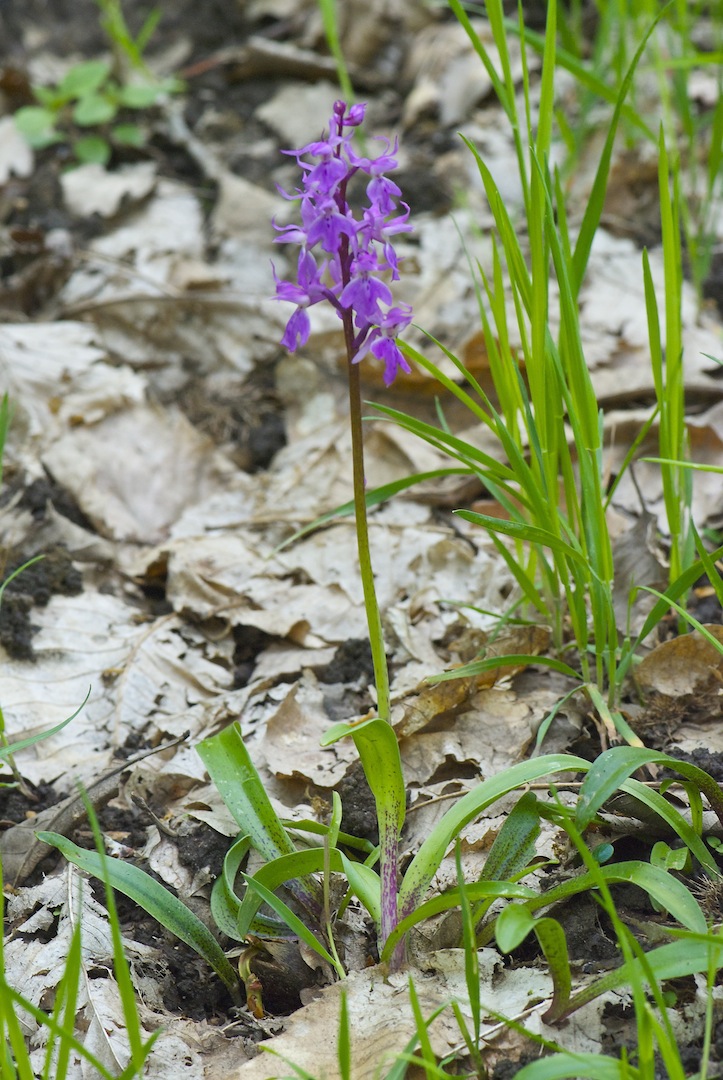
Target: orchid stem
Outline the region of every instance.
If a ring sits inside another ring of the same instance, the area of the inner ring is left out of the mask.
[[[345,311],[343,321],[348,358],[349,408],[352,446],[353,486],[358,554],[377,696],[377,707],[379,718],[391,723],[389,680],[381,619],[376,593],[371,558],[367,516],[361,402],[360,372],[358,364],[351,363],[351,358],[354,354],[352,315],[351,311]]]

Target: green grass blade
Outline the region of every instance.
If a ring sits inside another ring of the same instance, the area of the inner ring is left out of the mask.
[[[368,509],[384,503],[396,495],[414,486],[431,480],[454,475],[473,475],[473,469],[458,467],[442,468],[414,474],[370,490],[366,494],[366,505]],[[280,552],[302,538],[329,523],[342,517],[351,516],[354,512],[354,501],[349,501],[321,515],[295,532],[274,549],[274,554]]]
[[[199,953],[212,967],[223,981],[235,1001],[240,1002],[239,984],[235,971],[210,931],[188,908],[162,885],[136,866],[111,857],[103,857],[97,852],[80,848],[62,835],[51,832],[38,832],[38,839],[58,849],[66,859],[86,872],[102,880],[105,868],[110,886],[130,898],[177,937]]]
[[[258,894],[261,902],[265,903],[274,910],[281,920],[289,926],[290,930],[340,974],[340,978],[345,976],[343,969],[339,971],[337,962],[311,931],[293,911],[271,891],[263,886],[260,882],[245,874],[241,874],[248,887]]]
[[[593,240],[603,211],[613,149],[624,104],[640,59],[653,31],[674,0],[670,0],[659,12],[645,33],[621,84],[618,92],[612,117],[596,174],[586,207],[575,248],[572,271],[573,284],[576,296],[579,291],[586,269]]]
[[[500,668],[526,666],[537,664],[548,667],[576,680],[581,681],[580,674],[563,662],[553,657],[528,654],[512,654],[476,660],[438,675],[428,677],[427,681],[431,684],[448,681],[463,677],[472,677]]]
[[[36,735],[16,742],[6,746],[0,746],[0,760],[29,747],[59,732],[74,720],[79,714],[86,704],[91,692],[90,687],[83,702],[73,714],[63,721],[51,728]]]

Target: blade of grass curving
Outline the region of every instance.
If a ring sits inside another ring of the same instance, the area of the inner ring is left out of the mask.
[[[697,560],[680,575],[675,581],[670,584],[663,595],[665,599],[659,600],[650,611],[636,639],[627,649],[621,658],[616,674],[617,684],[621,686],[636,653],[640,645],[658,624],[669,609],[671,600],[676,600],[691,588],[704,571],[704,566],[701,560]],[[723,545],[710,553],[710,557],[714,562],[723,556]]]
[[[241,998],[237,976],[218,943],[204,923],[167,889],[139,868],[115,858],[103,857],[97,852],[80,848],[61,834],[40,831],[37,838],[59,850],[67,860],[86,872],[103,880],[105,875],[111,887],[129,897],[177,937],[199,953],[213,968],[225,984],[233,999],[240,1004]]]
[[[480,675],[498,668],[519,667],[525,667],[536,664],[548,667],[577,680],[582,681],[581,675],[566,664],[553,657],[525,654],[513,654],[509,655],[496,656],[470,662],[436,676],[429,676],[426,681],[431,684],[448,681],[463,677],[468,677]]]
[[[242,873],[243,878],[249,888],[258,894],[260,901],[267,904],[292,931],[298,937],[310,948],[325,960],[330,966],[336,970],[340,978],[344,978],[346,973],[337,963],[334,958],[297,915],[276,895],[251,876]]]
[[[0,760],[17,753],[59,732],[74,720],[82,710],[87,702],[91,692],[90,687],[85,698],[81,705],[68,718],[51,728],[31,737],[26,738],[5,746],[0,746]]]
[[[664,944],[644,954],[652,976],[659,985],[663,980],[679,978],[707,971],[713,953],[717,969],[723,966],[723,939],[713,935],[702,936],[686,932],[684,939]],[[562,1020],[581,1007],[607,991],[630,984],[632,974],[631,968],[635,968],[639,978],[642,972],[641,961],[637,958],[631,962],[625,963],[572,996]]]
[[[243,874],[244,881],[250,878],[272,892],[283,885],[305,877],[313,873],[321,873],[324,869],[324,849],[320,847],[295,852],[288,855],[281,856],[266,863],[251,875]],[[247,890],[237,914],[235,936],[242,940],[247,936],[257,919],[257,913],[260,906],[259,894]],[[330,849],[329,855],[330,869],[336,872],[343,872],[339,850]]]
[[[636,437],[631,444],[626,454],[614,480],[607,492],[604,507],[606,511],[609,507],[619,484],[623,478],[641,445],[643,444],[652,426],[659,414],[660,407],[657,402],[651,414],[642,426]]]
[[[554,552],[574,561],[578,561],[585,564],[585,558],[582,552],[550,531],[531,524],[500,519],[467,510],[458,510],[454,513],[463,519],[479,525],[494,532],[499,532],[532,544],[538,544],[548,548]]]
[[[635,591],[644,591],[659,598],[668,600],[671,606],[681,617],[685,621],[702,635],[711,646],[719,652],[723,653],[723,645],[720,640],[716,637],[698,620],[684,608],[676,602],[671,600],[664,594],[649,586],[639,586]]]
[[[489,472],[507,493],[519,499],[519,494],[508,485],[516,483],[516,475],[512,469],[462,439],[446,433],[439,428],[390,407],[377,404],[375,408],[379,413],[420,437],[433,446],[453,456],[468,467],[480,466]]]
[[[453,475],[474,475],[473,470],[462,466],[431,470],[414,474],[370,490],[366,494],[367,509],[382,504],[402,492],[414,486],[431,480]],[[340,518],[350,516],[354,513],[354,502],[349,501],[321,515],[311,522],[296,531],[273,550],[273,554],[277,554],[303,537]]]
[[[710,584],[714,591],[719,603],[723,607],[723,577],[718,570],[716,565],[705,547],[699,534],[694,525],[692,526],[696,549],[700,557],[700,561],[707,576]]]
[[[703,934],[707,929],[705,917],[698,903],[685,885],[666,870],[643,861],[628,861],[608,864],[600,867],[601,876],[609,883],[629,883],[634,884],[655,900],[686,929]],[[570,897],[596,888],[595,874],[586,872],[523,902],[523,906],[533,913],[542,908],[557,903]]]
[[[556,51],[556,66],[568,71],[579,83],[592,91],[597,96],[615,106],[619,95],[619,82],[610,87],[588,69],[570,52],[559,47]],[[630,106],[622,105],[621,112],[626,121],[641,131],[649,141],[655,142],[657,136],[634,108]],[[544,36],[526,26],[523,34],[526,42],[542,57],[546,43]],[[519,34],[519,27],[512,19],[505,19],[505,29],[513,35]]]
[[[572,282],[575,295],[579,293],[586,269],[594,237],[599,226],[604,206],[614,144],[624,104],[640,59],[654,30],[667,11],[676,0],[670,0],[661,9],[649,26],[643,37],[623,79],[616,97],[613,113],[598,167],[587,202],[574,253],[572,267]]]

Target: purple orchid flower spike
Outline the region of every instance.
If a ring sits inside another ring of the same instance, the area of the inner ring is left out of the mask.
[[[277,298],[298,305],[289,320],[281,343],[292,351],[306,344],[310,331],[308,307],[325,300],[353,327],[350,345],[350,362],[357,363],[369,353],[384,363],[384,382],[390,386],[399,370],[411,370],[395,339],[411,320],[411,309],[393,305],[392,291],[381,276],[387,274],[392,281],[399,280],[399,261],[391,237],[410,230],[408,205],[399,202],[400,188],[384,174],[397,167],[397,144],[384,139],[385,150],[376,158],[358,156],[351,147],[353,129],[363,123],[366,106],[361,103],[350,107],[338,100],[331,117],[328,135],[299,149],[283,151],[296,158],[302,173],[302,186],[294,195],[281,191],[283,197],[300,203],[301,225],[275,226],[279,234],[275,242],[297,244],[301,247],[296,283],[280,280],[274,272]],[[357,219],[346,199],[348,181],[359,171],[370,178],[366,188],[368,204]],[[324,253],[324,261],[318,264],[311,251],[318,248]]]

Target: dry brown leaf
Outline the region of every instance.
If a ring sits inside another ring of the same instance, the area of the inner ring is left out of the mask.
[[[682,699],[689,705],[689,710],[702,719],[717,720],[723,715],[723,653],[712,644],[697,630],[658,645],[636,668],[636,679],[643,692],[678,700]],[[704,628],[723,645],[723,627],[712,623]]]

